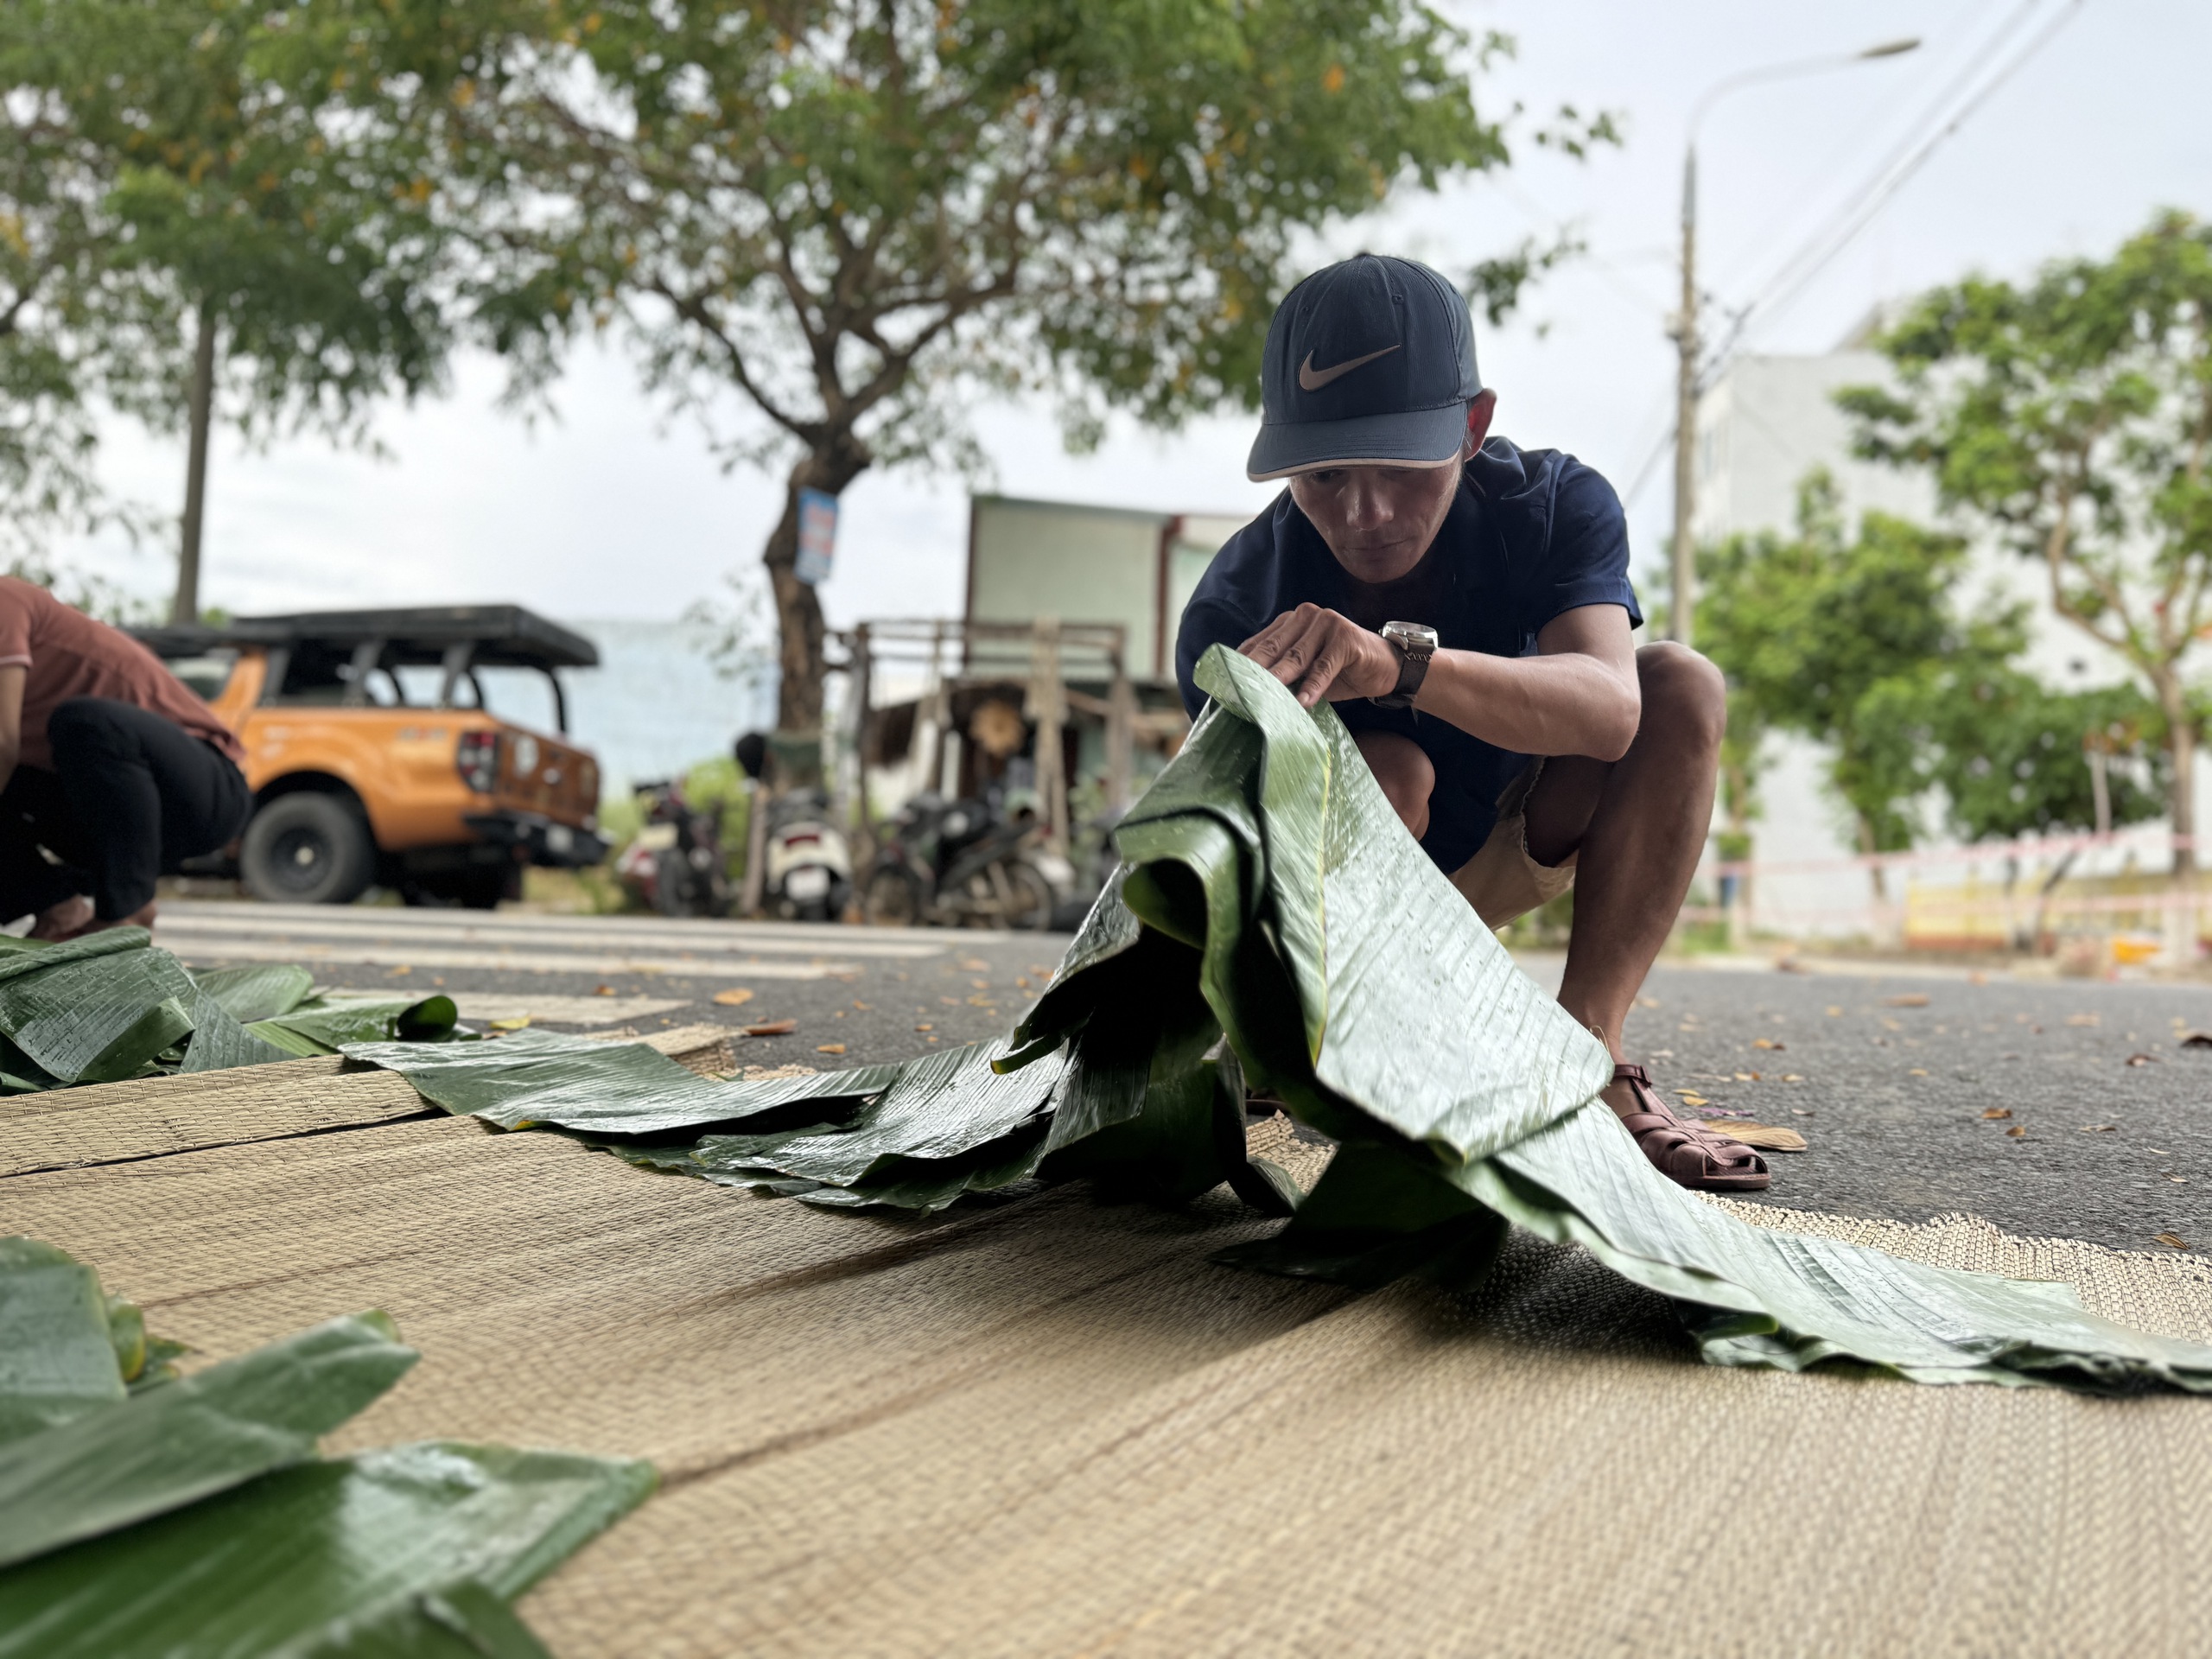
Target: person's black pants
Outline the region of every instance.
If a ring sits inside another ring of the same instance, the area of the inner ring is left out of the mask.
[[[124,919],[153,900],[158,875],[177,870],[183,860],[219,849],[240,833],[252,805],[242,772],[225,754],[157,714],[124,702],[85,696],[60,703],[48,721],[53,770],[19,765],[0,794],[0,925],[83,893],[91,895],[101,920]]]

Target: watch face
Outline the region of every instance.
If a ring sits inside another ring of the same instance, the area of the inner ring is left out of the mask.
[[[1381,631],[1384,636],[1402,647],[1423,648],[1433,652],[1439,644],[1439,635],[1434,629],[1425,625],[1399,621],[1389,621]]]

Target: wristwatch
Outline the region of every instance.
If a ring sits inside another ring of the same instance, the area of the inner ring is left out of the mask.
[[[1397,684],[1390,695],[1369,699],[1376,706],[1391,709],[1410,708],[1421,685],[1433,654],[1440,645],[1440,637],[1435,629],[1421,624],[1394,620],[1387,622],[1378,632],[1397,651],[1401,663]]]

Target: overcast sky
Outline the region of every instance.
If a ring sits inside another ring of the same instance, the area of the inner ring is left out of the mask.
[[[1640,562],[1656,558],[1669,511],[1667,468],[1656,466],[1630,494],[1666,431],[1674,361],[1667,338],[1684,123],[1700,92],[1734,70],[1921,35],[1918,54],[1735,94],[1715,107],[1700,143],[1706,284],[1726,304],[1739,303],[1830,216],[1947,83],[1975,64],[2003,60],[1993,39],[2024,9],[2017,45],[2063,10],[2076,14],[1933,158],[1793,305],[1755,326],[1749,343],[1764,352],[1826,350],[1875,304],[1975,269],[2014,276],[2055,255],[2103,252],[2167,204],[2212,215],[2212,132],[2203,75],[2212,61],[2212,6],[2198,0],[1866,0],[1851,6],[1750,0],[1446,0],[1444,9],[1467,26],[1516,35],[1520,57],[1478,86],[1490,113],[1573,103],[1619,112],[1628,143],[1577,165],[1522,143],[1510,174],[1401,200],[1383,220],[1342,229],[1329,250],[1407,251],[1451,270],[1564,224],[1579,227],[1591,254],[1547,280],[1506,328],[1477,331],[1484,378],[1501,395],[1498,429],[1526,445],[1567,448],[1609,474],[1630,500]],[[381,416],[382,461],[302,440],[251,454],[223,440],[213,464],[203,597],[235,612],[367,603],[516,600],[563,617],[674,618],[757,551],[780,505],[780,483],[754,472],[722,473],[692,426],[664,416],[615,350],[583,352],[556,392],[558,418],[531,429],[494,407],[502,374],[493,362],[462,361],[449,397]],[[1121,429],[1092,456],[1068,457],[1046,411],[1000,405],[982,410],[977,426],[1003,493],[1191,512],[1255,512],[1272,492],[1243,480],[1250,421],[1220,417],[1166,436]],[[957,613],[962,601],[966,489],[959,480],[867,474],[847,493],[836,573],[823,594],[832,619]],[[108,432],[105,467],[118,484],[172,511],[181,493],[182,448],[117,423]],[[172,553],[81,544],[64,552],[150,597],[167,594]]]

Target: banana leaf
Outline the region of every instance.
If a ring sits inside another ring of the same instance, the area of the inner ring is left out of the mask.
[[[735,1083],[704,1078],[643,1044],[618,1042],[526,1029],[482,1044],[445,1046],[366,1041],[345,1043],[340,1049],[347,1058],[384,1066],[404,1076],[425,1098],[454,1115],[474,1115],[510,1129],[539,1122],[597,1136],[647,1136],[709,1125],[746,1122],[801,1102],[858,1101],[887,1090],[901,1073],[899,1066],[871,1066],[797,1077]]]
[[[296,1056],[310,1057],[338,1052],[346,1044],[366,1042],[437,1043],[450,1040],[456,1035],[457,1011],[452,998],[437,993],[428,997],[327,997],[300,1003],[282,1014],[254,1021],[246,1028],[251,1034]]]
[[[57,1551],[0,1573],[0,1659],[198,1659],[198,1656],[435,1653],[526,1655],[512,1620],[488,1617],[485,1599],[511,1600],[650,1493],[655,1478],[649,1464],[431,1441],[281,1469],[185,1509]]]
[[[391,1387],[416,1361],[416,1351],[398,1344],[390,1320],[378,1313],[333,1320],[168,1384],[116,1402],[0,1446],[0,1567],[198,1502],[272,1469],[314,1458],[318,1437],[351,1418]]]
[[[194,979],[230,1015],[243,1025],[273,1018],[289,1012],[308,999],[315,982],[308,970],[296,964],[244,964],[194,973]]]
[[[1217,646],[1198,671],[1212,705],[1114,836],[1122,861],[1027,1020],[999,1044],[918,1058],[857,1110],[631,1154],[639,1161],[815,1203],[930,1209],[1027,1177],[1083,1177],[1173,1202],[1224,1179],[1259,1209],[1294,1217],[1278,1236],[1227,1253],[1239,1265],[1374,1284],[1411,1273],[1464,1285],[1489,1270],[1510,1223],[1580,1244],[1625,1276],[1678,1300],[1709,1362],[1790,1369],[1844,1360],[1922,1381],[2053,1383],[2099,1391],[2157,1384],[2212,1392],[2212,1348],[2148,1337],[2085,1313],[2067,1287],[1923,1267],[1860,1248],[1754,1227],[1693,1198],[1655,1171],[1597,1094],[1612,1075],[1606,1049],[1530,980],[1408,835],[1332,709],[1306,709],[1266,671]],[[1241,1127],[1247,1078],[1341,1144],[1331,1173],[1301,1205],[1286,1177],[1245,1160]],[[472,1069],[467,1090],[496,1103],[499,1122],[575,1122],[585,1109],[556,1075],[540,1085],[519,1066],[504,1081]],[[359,1051],[406,1070],[407,1055]]]
[[[125,1400],[127,1376],[118,1349],[130,1347],[129,1317],[120,1342],[96,1272],[55,1247],[31,1238],[0,1237],[0,1458],[20,1439]]]
[[[150,948],[150,935],[140,928],[115,928],[32,951],[0,957],[0,1029],[36,1065],[62,1083],[105,1083],[130,1077],[191,1032],[197,988],[173,956]]]
[[[474,1580],[461,1581],[393,1599],[363,1618],[344,1622],[318,1637],[305,1651],[318,1659],[551,1659],[548,1651],[508,1605]]]

